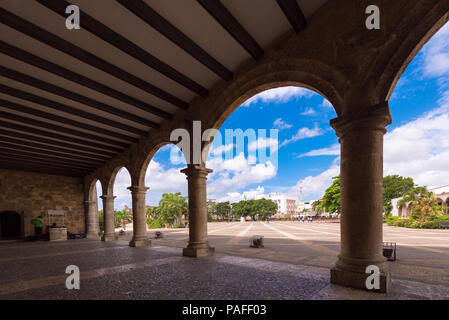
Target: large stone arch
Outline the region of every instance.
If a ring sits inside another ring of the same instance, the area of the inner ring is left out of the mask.
[[[163,146],[171,144],[176,145],[174,142],[167,141],[163,141],[155,145],[146,155],[146,157],[141,159],[142,160],[136,167],[136,173],[134,174],[135,178],[136,179],[132,181],[136,181],[138,186],[145,186],[145,178],[148,167],[151,161],[155,155]]]
[[[113,168],[113,169],[108,176],[109,177],[105,180],[106,184],[103,190],[103,194],[112,195],[114,194],[114,186],[118,172],[123,169],[126,169],[132,180],[131,172],[128,166],[124,165],[120,165]]]
[[[217,96],[213,97],[202,119],[206,128],[218,129],[229,116],[234,111],[247,100],[253,96],[266,90],[286,86],[296,86],[309,89],[321,95],[331,102],[337,114],[341,114],[343,109],[344,99],[340,92],[347,83],[343,75],[337,72],[329,66],[315,60],[292,58],[280,58],[271,60],[253,67],[242,74],[229,86],[223,90],[219,91]]]
[[[384,49],[385,55],[390,58],[382,65],[378,65],[378,69],[383,71],[379,77],[373,77],[372,81],[378,81],[378,86],[379,94],[388,102],[400,78],[410,63],[423,47],[431,38],[437,32],[449,21],[449,1],[410,1],[407,5],[411,8],[405,8],[408,14],[404,14],[397,26],[396,30],[390,45]]]

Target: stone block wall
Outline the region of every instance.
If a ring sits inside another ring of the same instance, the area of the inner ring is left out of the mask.
[[[61,210],[65,211],[64,224],[70,233],[85,233],[84,187],[82,178],[67,177],[29,172],[0,169],[0,212],[7,211],[14,211],[21,215],[23,223],[23,236],[25,237],[34,235],[34,228],[30,221],[35,217],[42,216],[44,221],[44,231],[49,222],[48,217],[48,210]],[[52,221],[62,226],[62,217],[52,217]]]

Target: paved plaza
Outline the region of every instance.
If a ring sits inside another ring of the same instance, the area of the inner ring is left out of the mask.
[[[132,248],[128,246],[129,234],[122,236],[115,242],[104,242],[92,240],[74,240],[63,242],[20,243],[16,242],[0,244],[0,299],[239,299],[243,300],[260,299],[449,299],[449,230],[417,230],[384,226],[384,240],[396,242],[398,247],[397,261],[389,263],[392,275],[392,290],[387,294],[367,292],[329,284],[329,270],[335,263],[339,249],[339,223],[259,222],[208,223],[209,241],[216,251],[213,257],[196,259],[182,256],[182,248],[186,246],[188,238],[188,229],[160,229],[163,233],[163,239],[154,239],[154,230],[148,232],[152,239],[152,247]],[[67,290],[65,286],[65,268],[69,265],[77,265],[81,272],[81,290]],[[255,235],[264,235],[264,249],[249,248],[249,239]]]

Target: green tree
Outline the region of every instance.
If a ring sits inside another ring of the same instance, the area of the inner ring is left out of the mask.
[[[398,201],[398,205],[401,206],[411,203],[411,213],[410,218],[418,222],[419,223],[423,223],[427,221],[433,221],[437,219],[444,214],[443,208],[438,204],[436,196],[431,192],[428,191],[426,187],[416,187],[404,193],[402,200]]]
[[[384,212],[387,214],[391,213],[393,207],[391,203],[393,199],[401,197],[407,192],[413,189],[415,186],[413,179],[409,177],[407,178],[397,175],[390,175],[383,178],[383,204]]]
[[[159,203],[160,214],[165,223],[173,225],[176,222],[181,223],[181,219],[182,215],[187,213],[188,211],[187,197],[182,197],[180,192],[176,193],[166,193],[162,194],[162,198]]]
[[[260,218],[264,220],[275,214],[276,214],[277,208],[277,204],[271,200],[270,200],[264,198],[257,200],[255,200],[252,204],[252,211]]]
[[[124,230],[126,228],[126,224],[128,224],[132,222],[133,220],[133,216],[132,209],[128,208],[129,207],[125,205],[125,207],[123,210],[114,212],[114,217],[115,227],[117,228],[121,226]]]
[[[256,215],[263,219],[266,219],[272,215],[276,214],[277,207],[276,203],[270,200],[264,199],[260,199],[258,200],[243,200],[237,203],[234,203],[232,207],[232,212],[233,216],[240,217],[251,217],[254,221]]]
[[[341,212],[340,193],[340,175],[337,176],[332,178],[333,179],[333,183],[330,187],[326,189],[325,193],[319,205],[320,210],[323,209],[327,212],[332,214]]]
[[[317,200],[312,203],[312,208],[316,213],[321,214],[325,212],[325,210],[323,206],[323,202],[321,200]],[[303,211],[307,210],[304,207]]]
[[[146,221],[149,228],[152,229],[162,228],[165,226],[165,222],[160,212],[160,207],[149,207],[149,205],[146,209]]]
[[[232,209],[231,205],[230,205],[229,201],[225,202],[220,202],[215,204],[214,209],[215,214],[223,219],[230,216]]]
[[[104,214],[103,210],[99,210],[98,212],[99,216],[99,228],[102,233],[104,230]]]

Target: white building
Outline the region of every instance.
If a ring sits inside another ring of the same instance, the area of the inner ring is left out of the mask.
[[[446,213],[449,214],[449,185],[444,186],[440,187],[429,189],[429,191],[433,192],[437,198],[438,204],[442,206]],[[392,216],[397,216],[401,217],[406,218],[410,217],[411,211],[411,202],[401,206],[398,206],[398,202],[403,198],[401,196],[400,198],[396,198],[391,201],[393,207],[392,212]]]
[[[277,212],[276,217],[284,217],[288,215],[294,217],[298,215],[298,207],[299,201],[298,197],[290,196],[278,193],[271,193],[267,195],[265,194],[259,194],[255,195],[255,201],[263,198],[271,200],[277,204]]]

